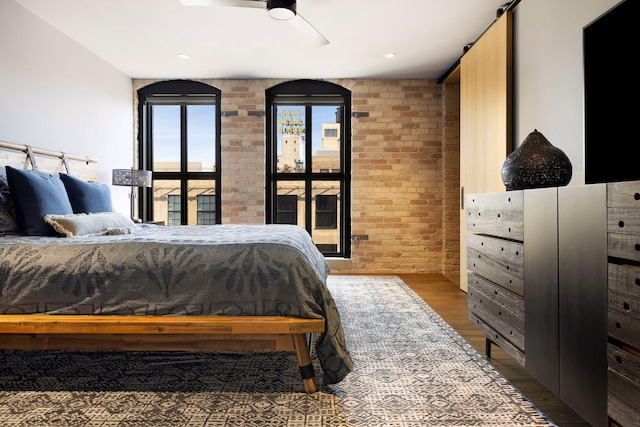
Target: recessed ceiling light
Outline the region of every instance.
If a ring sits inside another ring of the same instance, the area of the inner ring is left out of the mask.
[[[383,56],[386,58],[392,58],[396,57],[396,54],[394,53],[387,53]]]
[[[190,57],[190,55],[185,53],[179,53],[177,56],[178,58],[183,59],[189,59]]]

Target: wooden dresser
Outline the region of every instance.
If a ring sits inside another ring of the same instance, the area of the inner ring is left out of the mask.
[[[490,358],[491,344],[498,345],[516,360],[536,379],[554,393],[593,426],[606,426],[608,422],[607,411],[607,195],[605,184],[588,185],[491,193],[473,194],[467,196],[467,256],[469,319],[483,331],[487,338],[487,354]]]
[[[467,243],[468,291],[469,319],[481,329],[487,337],[487,355],[490,356],[491,343],[497,344],[525,367],[525,317],[524,296],[523,191],[513,192],[484,193],[472,195],[467,199]]]
[[[492,343],[500,346],[538,380],[562,399],[593,426],[640,426],[640,181],[622,182],[467,195],[467,250],[469,319],[487,335],[487,357]]]
[[[607,185],[608,236],[608,362],[608,414],[615,424],[625,426],[640,425],[640,182],[627,182],[611,183]]]

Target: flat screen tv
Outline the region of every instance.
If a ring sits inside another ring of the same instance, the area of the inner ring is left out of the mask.
[[[640,108],[638,108],[638,89],[639,81],[634,64],[640,37],[640,0],[624,0],[583,28],[583,45],[585,96],[585,183],[591,183],[636,180],[640,180],[640,160],[637,151],[640,146]]]

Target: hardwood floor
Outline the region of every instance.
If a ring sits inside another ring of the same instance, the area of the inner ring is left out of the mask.
[[[460,289],[459,285],[439,274],[403,274],[398,276],[419,295],[448,323],[462,336],[481,353],[485,355],[485,335],[467,319],[467,294]],[[496,346],[492,346],[491,355],[491,361],[495,368],[500,372],[547,416],[560,427],[590,426],[585,421],[551,392],[542,385],[504,351]]]

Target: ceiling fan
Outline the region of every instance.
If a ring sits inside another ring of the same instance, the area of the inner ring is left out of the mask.
[[[257,8],[265,9],[271,17],[277,20],[286,20],[299,32],[301,36],[308,40],[310,44],[320,47],[329,44],[329,41],[312,25],[297,12],[296,7],[296,0],[179,0],[184,6],[225,6],[234,7]]]

